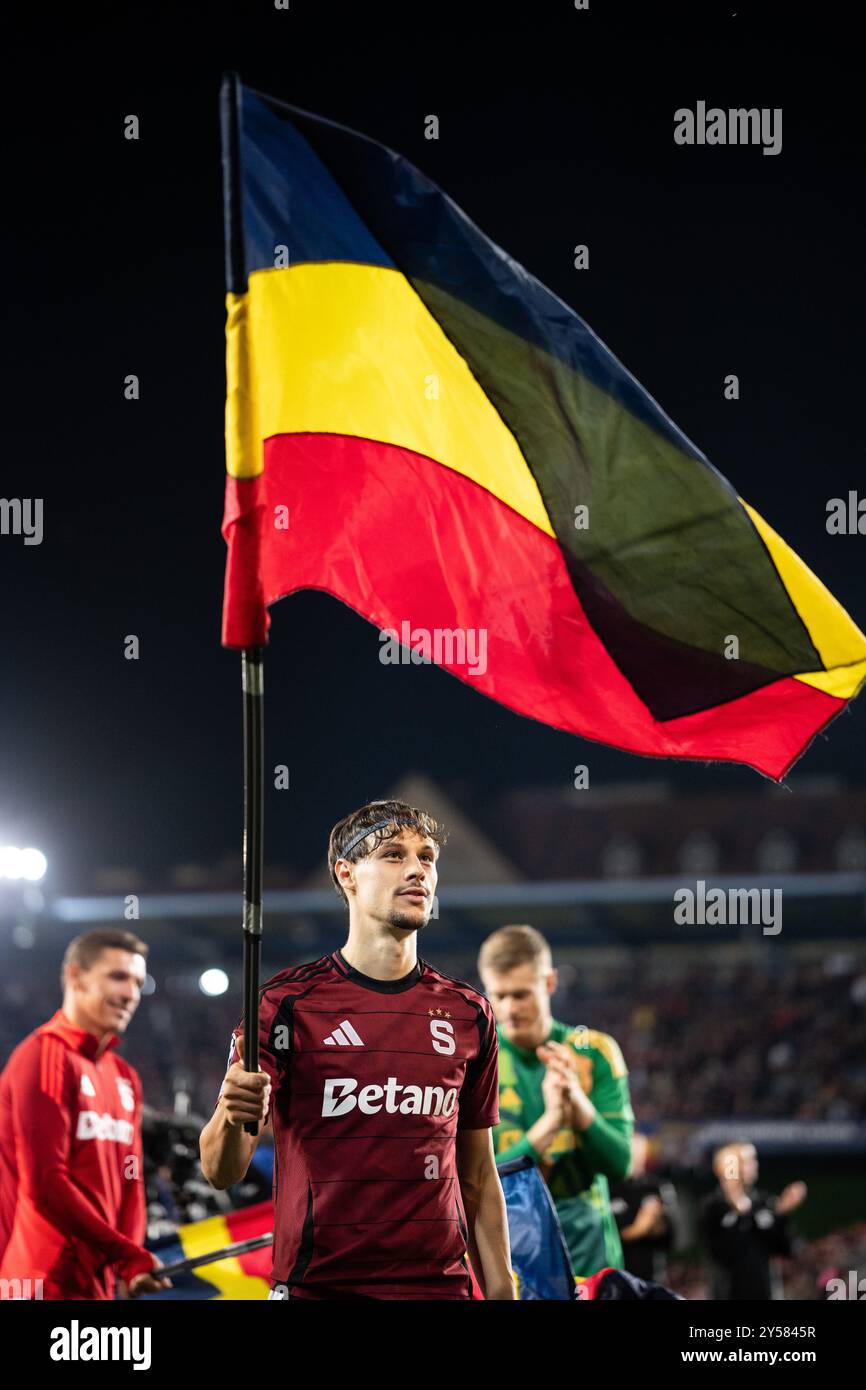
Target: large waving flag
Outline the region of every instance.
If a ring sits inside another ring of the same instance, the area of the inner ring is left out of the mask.
[[[304,587],[326,591],[429,656],[431,634],[446,634],[434,655],[448,670],[516,712],[584,737],[644,755],[743,762],[778,780],[866,679],[866,638],[813,573],[693,445],[577,314],[483,234],[448,197],[405,159],[364,136],[227,80],[222,94],[228,247],[226,572],[223,643],[249,648],[266,642],[269,603]],[[475,634],[475,658],[465,660],[460,634]]]

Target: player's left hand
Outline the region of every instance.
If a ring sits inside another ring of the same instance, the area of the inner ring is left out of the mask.
[[[162,1267],[161,1261],[154,1255],[154,1267],[152,1272],[141,1273],[133,1277],[128,1286],[128,1297],[134,1299],[143,1294],[154,1293],[173,1287],[170,1279],[165,1276],[160,1276],[159,1271]]]
[[[567,1083],[568,1087],[569,1099],[573,1101],[575,1097],[575,1091],[582,1091],[571,1059],[573,1054],[569,1048],[561,1043],[551,1041],[536,1049],[538,1057]]]
[[[796,1209],[805,1199],[807,1195],[807,1185],[800,1180],[787,1185],[778,1198],[776,1205],[777,1214],[784,1215]]]
[[[564,1044],[551,1041],[536,1049],[536,1053],[549,1069],[562,1078],[567,1087],[567,1104],[571,1111],[571,1127],[579,1131],[586,1129],[595,1117],[595,1108],[583,1089],[576,1073],[573,1062],[574,1052]]]

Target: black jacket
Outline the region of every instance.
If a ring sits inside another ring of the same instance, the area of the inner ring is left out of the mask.
[[[739,1214],[730,1206],[720,1189],[705,1199],[702,1208],[702,1229],[713,1263],[712,1298],[725,1300],[769,1301],[773,1298],[770,1269],[770,1257],[776,1255],[790,1255],[792,1246],[787,1217],[776,1215],[776,1197],[755,1189],[751,1194],[752,1208],[747,1214]]]

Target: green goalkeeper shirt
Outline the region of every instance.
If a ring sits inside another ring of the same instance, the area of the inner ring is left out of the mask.
[[[626,1066],[620,1048],[612,1036],[586,1028],[573,1028],[554,1020],[547,1040],[566,1044],[573,1050],[575,1073],[598,1112],[589,1127],[580,1134],[569,1128],[560,1129],[546,1155],[537,1153],[526,1134],[545,1111],[541,1086],[546,1068],[535,1053],[512,1045],[499,1028],[499,1098],[500,1122],[493,1131],[497,1163],[526,1154],[535,1159],[544,1173],[561,1222],[575,1275],[585,1277],[607,1266],[622,1267],[623,1259],[618,1230],[611,1210],[608,1180],[622,1180],[629,1170],[634,1119],[630,1101]]]

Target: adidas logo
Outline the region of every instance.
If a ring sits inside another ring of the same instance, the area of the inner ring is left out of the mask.
[[[325,1037],[323,1041],[327,1045],[352,1046],[364,1046],[363,1040],[348,1020],[343,1020],[333,1033]]]
[[[96,1091],[92,1081],[86,1073],[82,1073],[80,1089],[81,1093],[89,1097],[96,1097]]]

